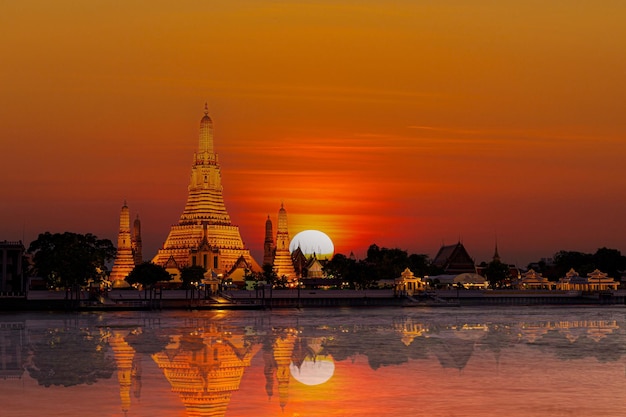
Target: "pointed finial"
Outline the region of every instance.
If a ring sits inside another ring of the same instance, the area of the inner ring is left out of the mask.
[[[208,102],[205,102],[205,106],[204,111],[205,115],[208,115]]]

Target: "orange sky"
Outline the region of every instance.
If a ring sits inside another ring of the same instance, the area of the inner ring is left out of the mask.
[[[626,146],[626,54],[626,3],[616,0],[568,2],[463,0],[413,1],[323,0],[306,2],[241,0],[221,1],[45,1],[23,0],[0,3],[0,138],[2,161],[0,165],[0,239],[32,241],[40,232],[91,232],[116,241],[120,206],[126,198],[133,216],[141,216],[145,258],[152,257],[183,210],[203,105],[207,100],[215,128],[215,147],[220,157],[227,209],[257,260],[261,260],[265,217],[270,214],[274,221],[281,202],[285,202],[292,235],[304,229],[320,229],[331,236],[338,252],[362,255],[371,243],[434,256],[441,243],[452,244],[460,238],[477,262],[490,259],[496,236],[502,260],[523,265],[563,249],[593,252],[601,245],[626,251],[626,166],[623,162]]]

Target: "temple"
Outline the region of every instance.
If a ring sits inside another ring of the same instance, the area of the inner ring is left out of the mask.
[[[290,241],[287,218],[287,213],[282,203],[278,213],[278,224],[276,236],[275,252],[273,262],[274,271],[278,277],[284,277],[289,281],[295,279],[296,275],[291,254],[289,250]]]
[[[246,265],[250,270],[261,271],[259,266],[243,243],[238,226],[232,224],[224,203],[220,168],[218,157],[213,148],[213,124],[205,104],[205,111],[200,123],[200,129],[198,149],[194,156],[186,205],[177,224],[172,225],[167,239],[152,261],[159,265],[175,265],[179,268],[196,265],[202,266],[212,275],[228,276],[237,265]]]
[[[138,214],[134,220],[133,227],[133,232],[131,240],[131,244],[133,255],[135,265],[140,265],[143,261],[142,249],[141,228],[141,223]]]
[[[276,248],[274,241],[273,234],[273,226],[269,214],[266,221],[265,230],[264,248],[264,252],[263,265],[267,264],[272,265],[273,263],[275,250]]]
[[[457,244],[446,246],[442,246],[439,250],[432,263],[436,267],[441,269],[446,274],[476,273],[474,260],[470,256],[460,240]]]
[[[135,239],[131,238],[130,221],[130,211],[125,200],[120,213],[120,224],[119,228],[117,252],[110,276],[110,280],[114,288],[129,287],[125,279],[134,268],[136,259],[133,253],[134,240],[139,239],[139,245],[141,245],[141,240],[138,223],[135,224]]]

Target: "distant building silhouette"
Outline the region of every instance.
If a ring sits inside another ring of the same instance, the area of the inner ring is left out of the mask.
[[[135,265],[140,265],[143,261],[142,250],[141,227],[141,223],[138,214],[134,220],[133,227],[133,231],[131,239],[131,243],[133,256]]]
[[[521,271],[516,265],[512,264],[505,264],[503,263],[499,254],[497,242],[495,245],[494,254],[492,258],[492,263],[501,263],[505,265],[508,269],[508,276],[505,281],[505,284],[509,285],[512,282],[517,282],[521,277]],[[476,273],[481,276],[485,277],[488,264],[487,262],[482,262],[481,264],[476,266]]]
[[[432,263],[432,265],[443,270],[445,274],[475,273],[476,271],[474,260],[471,257],[461,242],[455,243],[457,244],[446,246],[442,246],[439,250]]]
[[[264,254],[263,264],[267,264],[271,265],[273,264],[274,256],[276,248],[274,241],[273,232],[273,227],[272,222],[269,215],[268,215],[265,226]]]
[[[21,292],[25,290],[24,274],[23,267],[23,259],[25,252],[25,248],[21,241],[5,241],[0,242],[0,292]]]

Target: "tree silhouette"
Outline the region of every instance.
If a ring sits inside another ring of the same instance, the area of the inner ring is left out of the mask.
[[[130,285],[139,284],[146,288],[152,288],[157,282],[164,281],[170,281],[172,278],[170,274],[166,271],[164,267],[155,264],[151,262],[144,262],[136,266],[126,278],[126,280]]]
[[[183,288],[187,289],[191,287],[191,283],[195,282],[198,283],[202,282],[205,272],[206,274],[206,270],[203,266],[195,265],[193,266],[185,267],[181,269],[181,274],[180,276],[183,283]]]
[[[67,288],[85,285],[89,280],[98,281],[103,279],[106,268],[105,263],[114,259],[116,250],[111,241],[107,239],[99,239],[93,234],[84,235],[70,232],[52,234],[47,232],[39,235],[37,239],[30,244],[27,252],[33,256],[33,269],[31,273],[43,277],[49,286]]]
[[[510,270],[507,264],[503,263],[496,259],[489,263],[484,270],[485,276],[489,282],[490,288],[497,288],[502,287],[505,283],[510,277]]]

